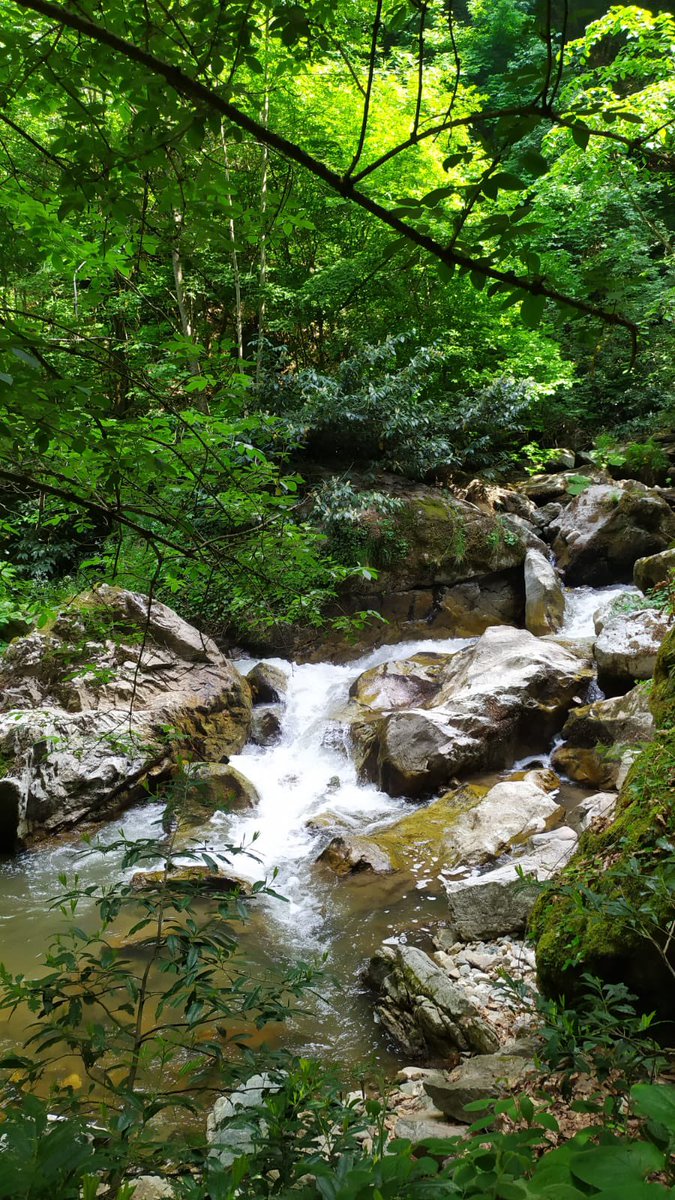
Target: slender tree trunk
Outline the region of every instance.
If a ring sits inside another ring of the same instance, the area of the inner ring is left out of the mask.
[[[175,292],[179,315],[181,331],[184,337],[189,341],[193,341],[193,324],[188,306],[186,301],[183,266],[181,251],[181,237],[183,226],[183,217],[179,211],[174,210],[175,236],[173,240],[171,252]],[[209,411],[206,396],[202,393],[196,392],[191,396],[194,407],[205,413]],[[200,369],[196,356],[189,361],[189,369],[192,375],[200,375]]]
[[[261,230],[259,264],[259,286],[260,294],[258,318],[258,341],[256,363],[256,388],[259,387],[261,378],[266,309],[265,291],[267,280],[266,222],[267,216],[268,198],[269,148],[265,142],[262,148],[261,204]],[[269,126],[270,101],[269,96],[269,34],[270,22],[268,17],[265,30],[265,65],[263,105],[260,116],[261,125],[267,130]]]
[[[243,324],[241,286],[241,278],[238,255],[236,245],[236,233],[234,219],[230,211],[229,224],[229,234],[231,246],[231,259],[235,297],[235,323],[237,354],[239,364],[244,360]],[[231,209],[232,203],[231,180],[228,151],[223,128],[221,123],[221,136],[228,201]]]
[[[182,214],[174,210],[175,237],[173,240],[171,253],[174,279],[175,292],[179,314],[181,330],[185,338],[192,340],[193,331],[185,299],[184,278],[180,245],[183,221]]]

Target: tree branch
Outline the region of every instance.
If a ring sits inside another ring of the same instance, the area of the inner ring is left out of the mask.
[[[383,0],[377,0],[377,6],[372,31],[367,83],[365,93],[361,128],[357,148],[351,164],[346,173],[347,176],[351,176],[361,157],[366,137],[374,78],[377,47],[382,14]]]
[[[101,26],[48,0],[12,0],[18,7],[39,13],[51,20],[55,20],[100,45],[104,45],[153,74],[160,76],[178,93],[187,99],[223,116],[257,140],[308,170],[344,199],[356,205],[446,265],[473,271],[510,289],[517,289],[561,303],[580,313],[626,329],[631,337],[634,357],[637,341],[637,326],[625,316],[608,310],[597,304],[565,294],[540,279],[530,280],[510,270],[502,270],[470,256],[444,246],[433,237],[419,230],[355,187],[356,180],[344,177],[282,135],[268,128],[199,81],[188,76],[176,65],[169,63]],[[468,125],[477,121],[490,119],[495,114],[475,114],[451,123]],[[533,105],[503,111],[501,115],[525,115],[533,110]],[[425,131],[424,136],[430,136],[432,131]]]

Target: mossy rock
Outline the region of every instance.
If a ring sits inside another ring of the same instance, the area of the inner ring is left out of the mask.
[[[610,982],[624,982],[638,997],[642,1006],[672,1020],[675,949],[670,947],[670,970],[659,950],[620,912],[623,900],[638,907],[646,885],[628,871],[631,861],[639,862],[641,874],[655,881],[657,870],[669,854],[667,844],[675,838],[675,660],[675,638],[670,633],[660,655],[657,670],[656,718],[661,727],[652,743],[635,760],[618,799],[616,819],[606,830],[589,830],[581,836],[578,851],[557,881],[570,891],[543,894],[532,915],[531,930],[537,945],[537,967],[539,986],[549,996],[575,997],[582,973],[591,973]],[[656,918],[661,927],[675,920],[675,896],[664,889],[651,900],[656,906]],[[577,902],[585,887],[600,899],[597,906]],[[628,870],[618,881],[616,872],[624,868]]]
[[[259,802],[259,796],[255,787],[243,774],[228,764],[210,763],[191,763],[190,765],[176,776],[171,786],[164,817],[164,824],[167,829],[177,822],[182,826],[204,824],[216,811],[235,812],[247,811],[256,807]]]
[[[196,892],[211,894],[231,894],[249,899],[253,894],[252,886],[246,881],[206,865],[201,864],[176,868],[167,874],[162,870],[137,872],[132,877],[130,883],[131,889],[136,892],[151,892],[165,888],[173,895],[190,895]]]
[[[654,673],[654,682],[651,692],[649,706],[658,728],[665,729],[671,729],[675,727],[675,628],[666,635],[660,648]]]

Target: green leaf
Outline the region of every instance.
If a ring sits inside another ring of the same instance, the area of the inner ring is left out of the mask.
[[[500,172],[491,177],[491,182],[501,190],[522,190],[528,186],[521,178],[510,172]]]
[[[523,168],[537,177],[544,175],[549,169],[549,162],[538,150],[527,150],[521,157],[520,162]]]
[[[530,329],[537,328],[540,323],[545,307],[546,299],[542,294],[528,293],[521,303],[520,312],[521,318],[525,326]]]
[[[578,146],[583,150],[585,150],[588,144],[590,137],[590,130],[588,126],[583,123],[577,123],[572,127],[571,131],[573,139]]]
[[[631,1097],[635,1111],[639,1115],[658,1122],[667,1128],[671,1134],[675,1134],[675,1086],[655,1084],[637,1084],[631,1090]]]
[[[583,1151],[573,1154],[570,1160],[570,1169],[576,1178],[599,1189],[621,1187],[637,1183],[643,1179],[646,1174],[663,1169],[664,1156],[653,1144],[644,1142],[618,1142],[610,1145],[588,1146]]]

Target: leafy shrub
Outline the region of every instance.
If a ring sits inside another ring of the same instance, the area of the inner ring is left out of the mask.
[[[348,479],[330,478],[315,493],[312,518],[327,538],[329,554],[350,565],[359,564],[387,568],[406,555],[409,544],[396,526],[396,517],[405,507],[401,499],[376,491],[357,491]]]
[[[293,371],[286,368],[283,355],[268,367],[257,399],[281,418],[290,440],[299,443],[308,453],[324,461],[377,463],[383,468],[421,479],[444,466],[473,471],[483,467],[508,467],[509,454],[525,432],[540,390],[533,381],[499,377],[467,397],[448,393],[443,378],[444,356],[440,346],[421,347],[411,355],[404,335],[389,338],[381,345],[365,347],[359,354],[341,363],[332,377],[312,369]]]

